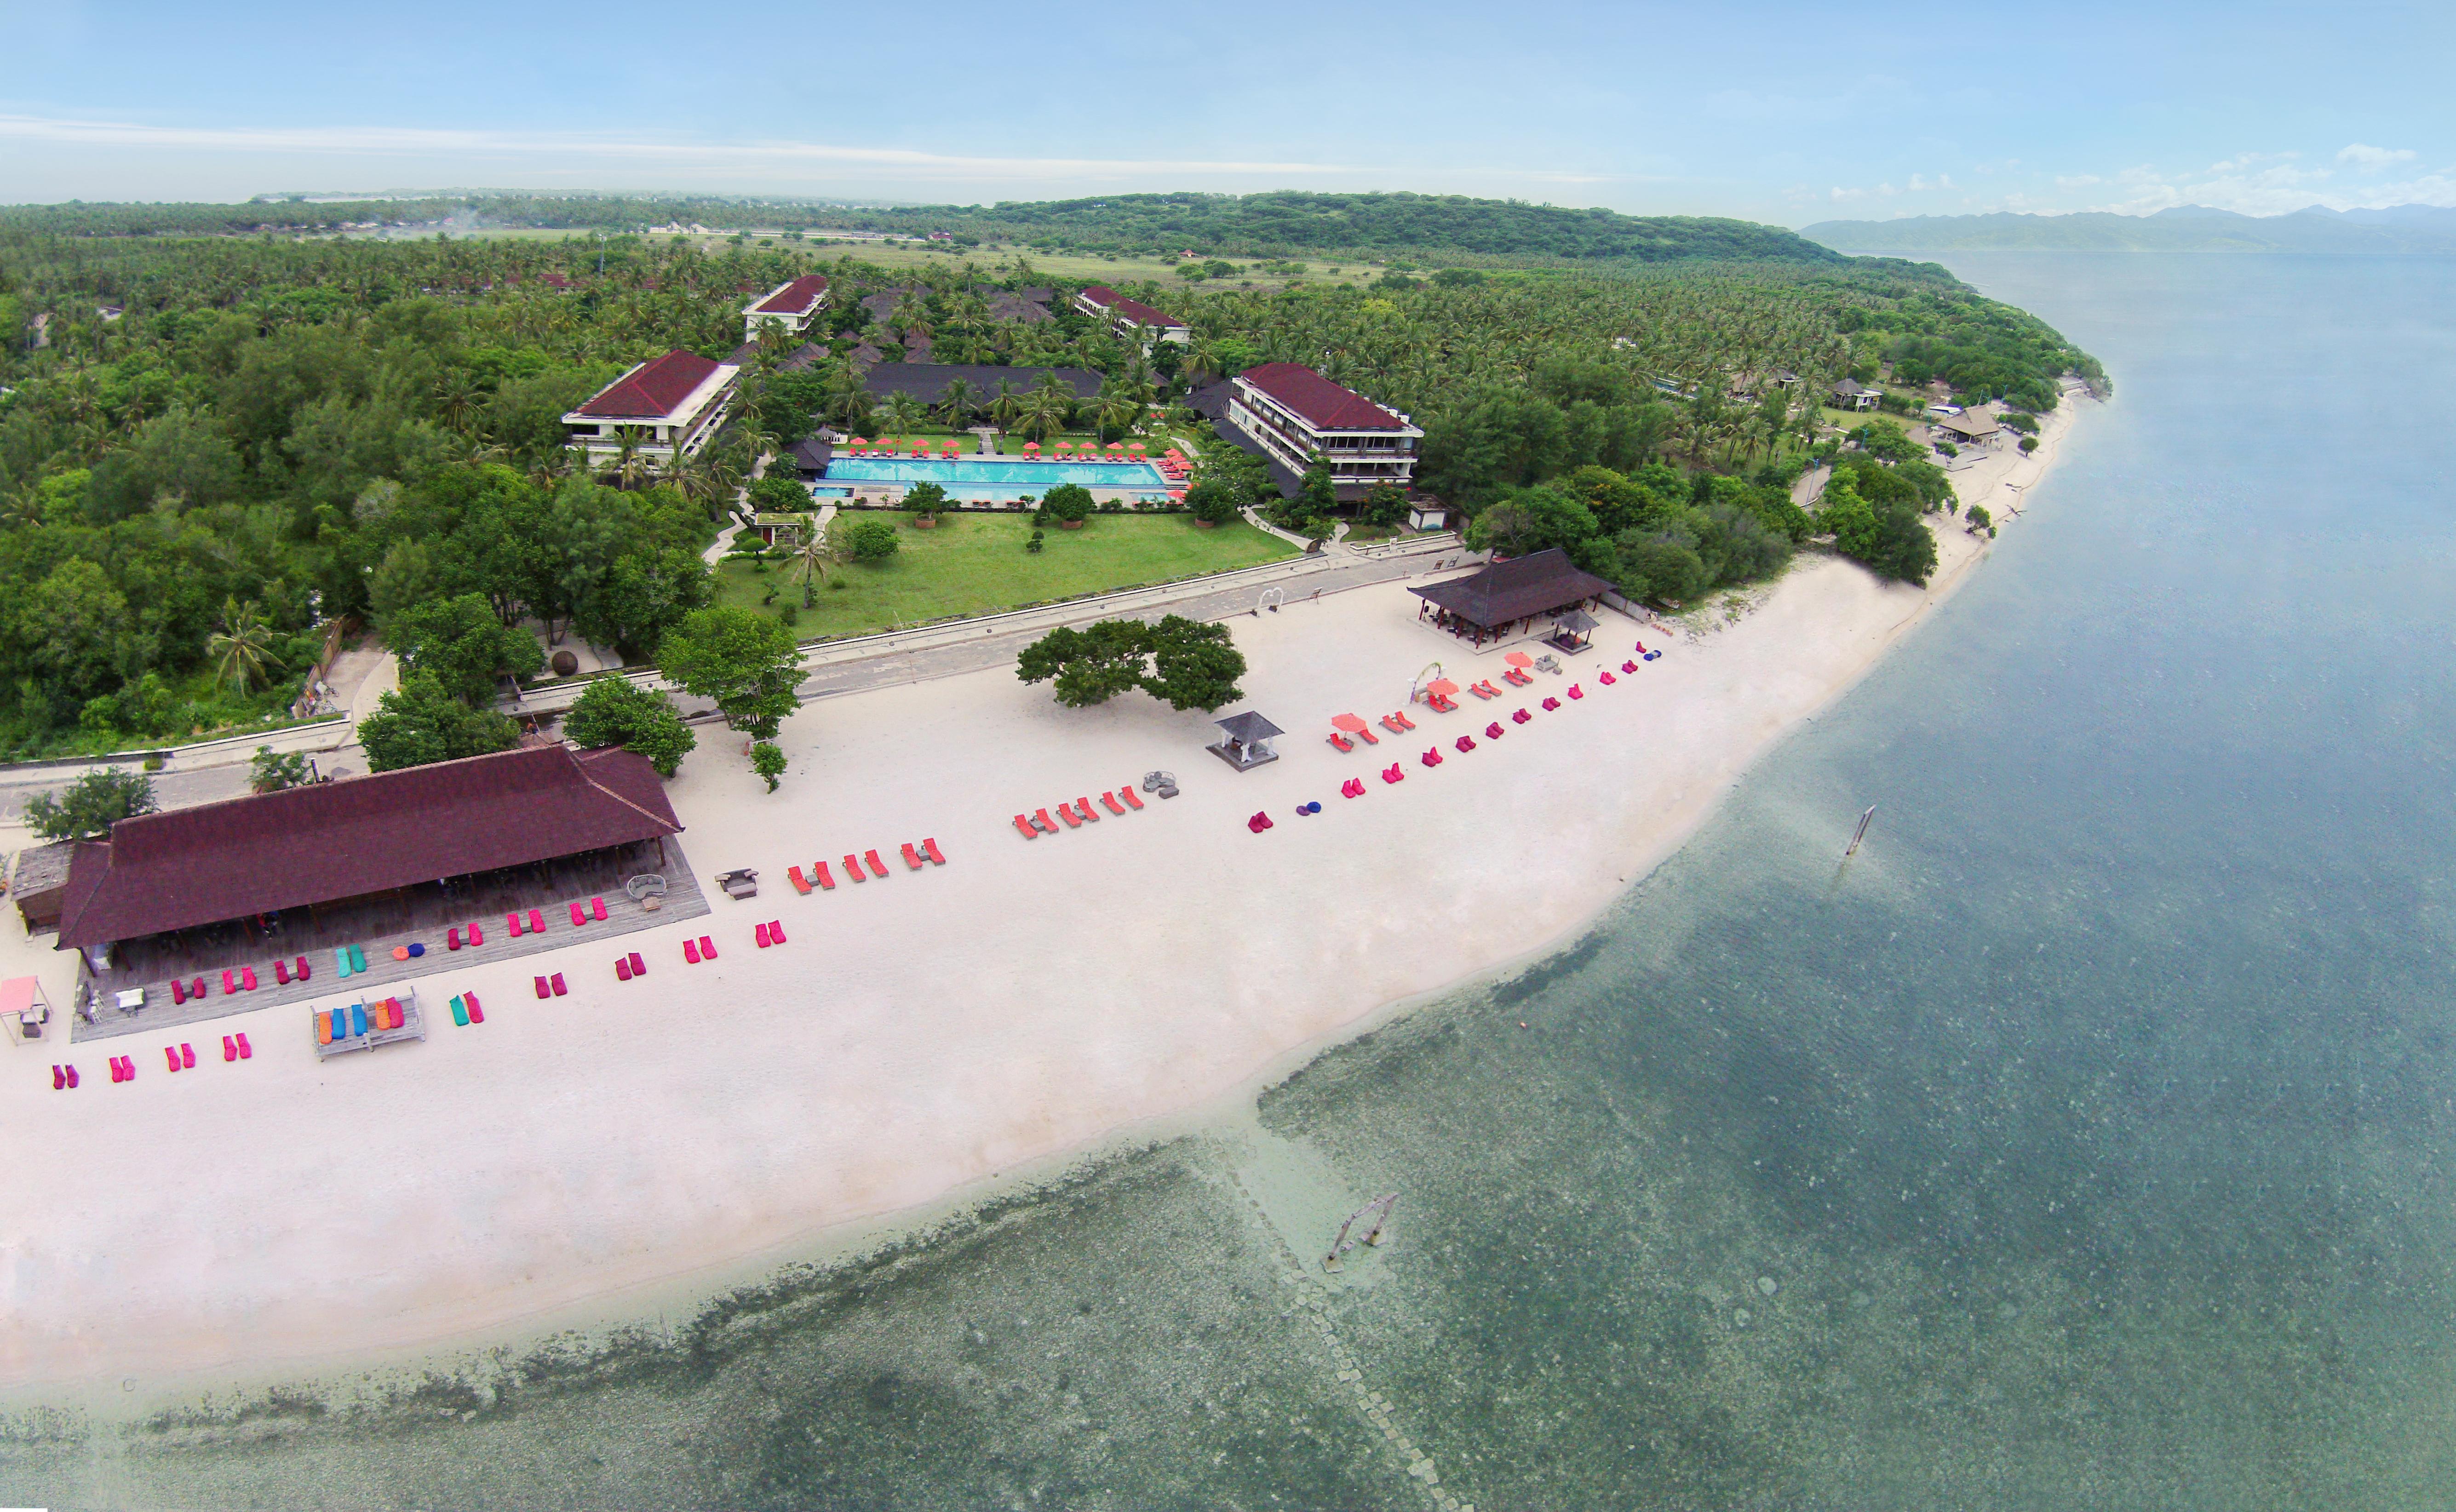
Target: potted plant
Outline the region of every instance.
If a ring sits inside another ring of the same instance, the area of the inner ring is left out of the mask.
[[[1041,501],[1041,512],[1057,522],[1062,529],[1080,530],[1094,508],[1094,501],[1089,489],[1072,483],[1053,487]]]
[[[914,517],[913,522],[916,528],[933,528],[937,525],[939,514],[949,506],[949,498],[944,487],[933,481],[922,481],[911,486],[904,495],[903,504]]]

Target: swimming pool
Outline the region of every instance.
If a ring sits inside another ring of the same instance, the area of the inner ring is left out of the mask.
[[[838,457],[830,461],[826,476],[830,482],[858,481],[902,483],[937,482],[952,495],[969,499],[1008,499],[1022,493],[1040,494],[1066,482],[1100,489],[1151,491],[1164,495],[1169,485],[1162,474],[1149,462],[1089,463],[1041,460],[974,459],[860,459]]]

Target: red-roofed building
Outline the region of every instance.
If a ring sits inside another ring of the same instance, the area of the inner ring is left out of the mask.
[[[570,429],[570,443],[586,448],[593,461],[621,454],[626,431],[633,439],[633,454],[651,459],[695,455],[722,425],[741,367],[732,361],[719,362],[679,349],[629,370],[563,419]]]
[[[1118,335],[1131,337],[1138,326],[1146,329],[1146,338],[1183,343],[1190,341],[1190,333],[1184,323],[1147,304],[1125,297],[1106,285],[1086,286],[1075,297],[1074,308],[1082,314],[1108,323]]]
[[[778,324],[795,337],[805,333],[828,300],[829,279],[816,274],[804,276],[779,286],[744,307],[745,340],[755,340],[762,325]]]
[[[1318,457],[1329,463],[1333,482],[1342,498],[1353,499],[1382,482],[1408,486],[1423,432],[1406,418],[1330,380],[1312,368],[1293,363],[1271,363],[1246,370],[1235,378],[1224,418],[1289,469],[1301,475]]]

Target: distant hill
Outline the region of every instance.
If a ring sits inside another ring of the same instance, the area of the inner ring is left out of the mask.
[[[422,225],[453,220],[571,230],[636,228],[679,221],[725,229],[865,230],[915,238],[941,232],[957,239],[1110,252],[1193,252],[1247,256],[1448,255],[1528,261],[1630,262],[1727,259],[1828,265],[1840,261],[1833,252],[1785,228],[1714,217],[1650,216],[1447,195],[1279,192],[1240,195],[1179,193],[975,206],[866,207],[795,200],[707,197],[553,196],[468,193],[373,201],[257,201],[240,206],[74,204],[0,208],[0,227],[75,235],[219,235],[321,230],[376,221]]]
[[[2456,255],[2456,209],[2406,204],[2383,209],[2338,212],[2316,206],[2291,214],[2261,217],[2197,206],[2175,207],[2144,217],[2091,212],[2057,215],[2010,214],[1912,217],[1884,221],[1832,221],[1805,227],[1800,235],[1839,251],[1857,254],[1899,254],[1996,249],[2037,250],[2345,253]]]

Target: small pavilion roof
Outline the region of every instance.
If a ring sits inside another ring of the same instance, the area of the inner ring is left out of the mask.
[[[1283,734],[1281,729],[1259,713],[1248,710],[1216,721],[1216,725],[1230,738],[1245,745]]]

